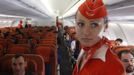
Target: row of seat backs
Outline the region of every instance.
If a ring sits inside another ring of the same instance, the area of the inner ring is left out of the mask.
[[[45,75],[45,71],[44,73],[45,70],[44,65],[45,67],[44,62],[43,58],[39,55],[31,54],[30,54],[24,54],[24,56],[28,64],[27,66],[27,70],[28,70],[32,71],[30,70],[34,71],[39,75]],[[6,55],[0,58],[0,61],[3,61],[1,62],[0,63],[0,72],[7,72],[12,70],[11,67],[11,59],[13,58],[14,54],[6,54]]]
[[[51,44],[39,44],[41,45],[37,45],[35,49],[33,50],[33,54],[41,55],[43,57],[45,65],[46,64],[50,64],[51,65],[52,73],[55,73],[53,75],[57,74],[56,73],[57,58],[57,50],[55,45]],[[7,51],[8,54],[13,54],[20,53],[29,54],[30,52],[27,45],[23,44],[21,44],[15,45],[17,44],[10,46],[10,47]]]
[[[0,50],[5,50],[3,51],[7,53],[18,52],[18,49],[20,53],[22,50],[22,53],[33,53],[32,52],[32,50],[37,48],[39,46],[41,46],[39,45],[41,44],[48,45],[51,47],[52,46],[54,48],[56,48],[57,43],[56,43],[53,41],[46,41],[44,40],[43,42],[43,39],[40,44],[36,44],[29,45],[31,44],[11,44],[7,45],[7,48],[6,48],[1,45],[0,46]],[[31,51],[31,52],[30,52],[30,51]]]
[[[29,43],[38,44],[42,44],[45,43],[43,44],[48,43],[56,44],[57,43],[57,39],[55,38],[48,38],[50,39],[46,38],[44,39],[19,39],[17,40],[17,44],[29,44],[27,43],[31,44]],[[0,45],[4,46],[2,47],[7,47],[7,45],[14,44],[15,44],[14,40],[12,39],[0,39]]]
[[[6,35],[6,39],[10,39],[14,38],[23,39],[29,39],[27,38],[32,37],[34,39],[44,39],[48,37],[52,38],[56,38],[57,36],[57,34],[52,32],[50,33],[51,32],[47,33],[49,32],[45,33],[44,32],[38,33],[29,33],[25,32],[27,33],[23,32],[23,34],[17,34],[16,32],[12,33],[14,32],[10,33],[7,37]],[[2,38],[1,36],[0,39],[5,39],[4,37]]]
[[[44,44],[48,46],[46,47],[45,47],[41,45],[36,45],[35,49],[34,50],[35,54],[41,55],[45,61],[43,62],[47,63],[50,63],[52,66],[52,75],[55,75],[56,73],[56,59],[57,61],[56,57],[57,59],[57,54],[56,49],[57,51],[56,46],[56,42],[55,38],[56,40],[56,35],[52,35],[54,34],[50,32],[51,33],[47,33],[44,38],[45,39],[38,41],[42,44],[46,43]],[[16,52],[19,53],[17,52],[22,53],[29,53],[29,51],[28,47],[25,46],[25,47],[17,45],[20,47],[7,46],[10,48],[7,49],[7,53],[10,54],[15,54]],[[35,37],[38,37],[38,34],[34,34],[31,36]],[[24,41],[26,40],[21,40]]]

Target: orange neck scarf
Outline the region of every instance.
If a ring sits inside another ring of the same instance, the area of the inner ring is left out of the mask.
[[[87,53],[94,54],[98,48],[99,49],[102,45],[107,44],[109,47],[110,45],[110,43],[107,38],[103,37],[101,40],[92,46],[90,47],[83,47],[83,50]]]

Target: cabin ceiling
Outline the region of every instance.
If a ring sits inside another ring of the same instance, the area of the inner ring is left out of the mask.
[[[29,17],[34,18],[47,19],[51,19],[58,15],[61,16],[62,16],[70,10],[72,10],[70,9],[80,1],[84,1],[82,0],[0,0],[0,14],[12,15],[19,16]],[[131,9],[125,10],[123,10],[127,8],[122,8],[121,11],[116,10],[116,9],[121,7],[125,5],[129,6],[134,4],[134,0],[103,0],[104,2],[107,6],[109,10],[109,15],[112,16],[128,15],[128,11],[132,11],[130,13],[130,15],[133,15],[134,10],[132,10],[134,7],[134,6],[131,6]],[[75,13],[71,14],[74,15],[74,14]]]
[[[35,9],[35,8],[31,6],[31,7],[24,3],[20,0],[11,0],[13,1],[9,0],[0,0],[0,14],[11,15],[20,16],[24,17],[37,18],[48,19],[51,17],[49,16],[43,12],[39,11],[41,10]],[[30,0],[26,0],[28,1]]]

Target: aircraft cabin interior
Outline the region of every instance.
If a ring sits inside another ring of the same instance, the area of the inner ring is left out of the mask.
[[[72,75],[72,73],[74,66],[74,61],[71,57],[72,54],[70,41],[66,41],[74,37],[76,23],[75,16],[79,6],[84,2],[87,0],[0,0],[0,71],[0,75],[4,72],[11,70],[11,60],[16,53],[22,53],[28,62],[26,63],[28,64],[26,68],[27,70],[31,70],[38,73],[36,74],[39,75]],[[108,15],[108,29],[105,31],[103,35],[107,37],[112,43],[116,38],[121,38],[123,41],[119,47],[114,48],[117,54],[121,50],[134,48],[134,0],[103,0],[104,3],[107,9]],[[68,36],[64,33],[68,32]]]

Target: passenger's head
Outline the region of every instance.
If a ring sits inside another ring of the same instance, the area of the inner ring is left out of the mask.
[[[79,7],[75,17],[76,19],[76,36],[81,43],[81,44],[86,46],[90,46],[94,44],[99,40],[97,39],[102,37],[102,32],[104,32],[107,27],[107,21],[108,23],[107,17],[107,13],[106,8],[103,3],[102,0],[87,0]]]
[[[118,55],[121,60],[122,61],[127,73],[131,73],[134,72],[134,57],[133,53],[129,50],[122,50],[124,51],[120,51],[118,54]]]
[[[115,45],[119,46],[123,41],[121,38],[117,38],[115,41]]]
[[[16,54],[12,59],[12,66],[13,74],[16,75],[21,75],[25,74],[25,69],[27,65],[27,61],[26,63],[24,56],[21,54]]]
[[[71,39],[76,40],[76,36],[75,38],[76,32],[72,32],[74,33],[71,33]]]

